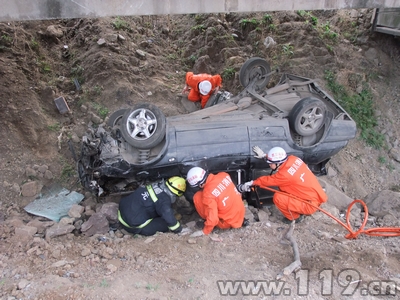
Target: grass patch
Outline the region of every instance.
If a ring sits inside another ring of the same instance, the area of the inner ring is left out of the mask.
[[[229,68],[225,68],[223,71],[221,75],[222,75],[223,80],[233,79],[235,75],[235,69],[231,67]]]
[[[105,288],[109,286],[109,284],[106,279],[102,279],[102,280],[99,285],[100,287],[104,287]]]
[[[117,30],[130,30],[130,28],[129,23],[122,19],[122,18],[118,16],[118,17],[115,18],[111,24],[114,29]]]
[[[325,71],[325,79],[327,80],[329,89],[332,91],[334,96],[355,121],[361,130],[361,137],[366,143],[366,144],[375,148],[379,149],[385,146],[385,140],[383,135],[377,131],[377,120],[374,111],[375,111],[373,98],[368,86],[364,82],[362,91],[358,94],[349,95],[344,86],[341,85],[336,82],[336,77],[332,71]]]
[[[159,286],[158,284],[154,285],[151,284],[147,284],[146,287],[147,290],[154,291],[158,291],[156,290],[160,287]]]
[[[59,132],[61,129],[61,125],[58,123],[56,123],[52,125],[48,125],[47,128],[51,131],[55,132]]]
[[[63,162],[63,166],[60,177],[63,182],[66,182],[70,177],[74,176],[76,172],[75,167],[66,162]]]
[[[93,106],[96,110],[100,117],[104,120],[107,116],[109,113],[109,109],[99,104],[95,103],[94,102]]]
[[[246,28],[251,27],[255,28],[259,26],[260,25],[260,21],[255,18],[250,18],[252,19],[241,19],[239,22],[242,28]]]
[[[294,49],[293,44],[292,46],[289,42],[289,44],[286,44],[282,45],[282,52],[285,56],[290,57],[292,57],[294,53]]]

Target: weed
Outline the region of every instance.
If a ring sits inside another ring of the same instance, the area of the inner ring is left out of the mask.
[[[47,127],[50,131],[57,132],[61,130],[61,125],[59,123],[55,123],[57,124],[49,125]]]
[[[204,32],[206,28],[204,24],[200,24],[192,27],[192,30],[202,32]]]
[[[84,68],[80,65],[76,65],[76,66],[71,68],[71,76],[76,79],[77,79],[80,84],[84,83],[84,76],[83,78]]]
[[[5,44],[11,44],[12,40],[13,40],[12,37],[6,34],[3,34],[0,39],[0,41],[4,43]]]
[[[311,23],[313,26],[317,26],[318,22],[318,18],[314,16],[311,16]]]
[[[337,33],[331,30],[329,22],[327,22],[322,26],[323,30],[323,37],[326,37],[330,39],[335,40],[337,39],[338,35]]]
[[[307,13],[305,12],[307,11],[302,10],[298,10],[297,13],[299,16],[304,17],[305,17]]]
[[[240,24],[242,28],[249,28],[247,27],[251,26],[255,28],[259,26],[260,25],[260,21],[254,18],[250,19],[242,19],[239,21],[239,25]]]
[[[282,50],[283,54],[289,57],[292,57],[294,53],[293,50],[294,52],[294,47],[289,43],[287,44],[283,44],[282,46]]]
[[[385,145],[385,140],[383,135],[377,131],[377,120],[374,111],[373,97],[368,87],[365,83],[360,94],[349,95],[343,86],[337,83],[335,76],[332,71],[325,71],[325,78],[328,82],[328,86],[333,93],[338,102],[339,102],[355,121],[361,130],[361,138],[369,145],[379,149]]]
[[[156,290],[160,287],[159,286],[158,284],[154,286],[150,284],[147,284],[146,287],[147,290],[156,291],[158,291]]]
[[[274,24],[269,24],[268,29],[269,27],[269,30],[273,32],[276,31],[276,25]]]
[[[400,185],[395,185],[391,187],[390,190],[396,192],[400,192]]]
[[[171,53],[167,55],[167,59],[170,60],[177,60],[178,58],[177,54],[175,53]]]
[[[197,56],[193,55],[191,55],[188,59],[191,63],[195,63],[197,60]]]
[[[104,287],[105,288],[109,286],[109,284],[106,279],[102,279],[102,280],[99,285],[100,287]]]
[[[113,28],[117,30],[130,30],[130,26],[129,25],[125,20],[121,19],[121,17],[117,16],[112,23]]]
[[[137,289],[141,287],[141,283],[137,283],[137,281],[134,285],[136,289],[137,287]]]
[[[93,91],[94,91],[96,95],[101,95],[101,94],[104,89],[103,87],[99,85],[95,85],[93,89]]]
[[[36,38],[32,38],[30,42],[30,46],[32,50],[37,51],[39,50],[39,43],[34,39]]]
[[[385,157],[381,156],[378,157],[378,162],[382,164],[384,164],[386,161]]]
[[[76,172],[75,167],[65,162],[64,163],[61,173],[61,180],[63,181],[67,181],[67,179],[73,176]]]
[[[95,103],[93,105],[99,115],[102,119],[106,119],[105,118],[109,113],[109,112],[108,108],[105,107],[99,104]]]
[[[271,15],[269,14],[265,14],[263,17],[263,22],[267,24],[271,24],[273,20]]]
[[[393,172],[395,169],[393,165],[389,163],[389,164],[386,165],[387,169],[391,172]]]
[[[222,77],[225,81],[226,80],[234,78],[235,74],[235,69],[231,67],[229,68],[225,68],[222,73]]]

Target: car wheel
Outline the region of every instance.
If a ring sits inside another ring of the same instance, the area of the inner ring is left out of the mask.
[[[320,130],[325,123],[326,111],[327,109],[325,104],[321,100],[314,98],[308,97],[303,99],[296,103],[292,109],[289,114],[289,123],[292,129],[297,133],[302,136],[310,136],[314,134]]]
[[[107,124],[110,128],[112,128],[116,125],[120,125],[119,124],[123,117],[125,113],[128,109],[119,109],[111,114],[108,119]]]
[[[160,143],[165,136],[166,130],[166,120],[165,116],[159,108],[151,104],[140,104],[125,112],[121,122],[121,133],[124,139],[131,145],[139,149],[149,149],[154,147]]]
[[[255,83],[255,89],[262,90],[266,87],[269,82],[271,76],[264,76],[271,72],[270,66],[268,62],[261,58],[256,57],[247,60],[242,66],[239,73],[239,79],[240,83],[243,87],[247,87],[251,81],[255,78],[259,78]]]

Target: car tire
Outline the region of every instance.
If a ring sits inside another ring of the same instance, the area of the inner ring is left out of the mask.
[[[262,58],[254,57],[255,58],[248,59],[242,66],[239,73],[239,80],[241,85],[246,88],[249,85],[253,78],[257,76],[262,77],[256,81],[255,85],[255,89],[260,91],[265,89],[270,80],[271,76],[264,77],[264,75],[271,72],[270,66],[268,62]]]
[[[110,128],[112,128],[116,125],[120,125],[119,124],[123,117],[125,113],[128,109],[119,109],[111,114],[108,119],[107,124]]]
[[[296,103],[290,112],[288,118],[290,127],[298,134],[302,136],[310,136],[314,134],[320,130],[325,123],[326,113],[327,109],[326,105],[322,101],[322,100],[310,97],[308,97],[303,99]]]
[[[140,104],[126,111],[123,117],[120,125],[122,137],[132,146],[139,149],[150,149],[156,146],[164,139],[166,131],[166,118],[162,111],[157,107],[154,104]]]

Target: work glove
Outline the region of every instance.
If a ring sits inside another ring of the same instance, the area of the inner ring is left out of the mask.
[[[237,188],[240,193],[246,192],[250,192],[251,186],[253,185],[253,181],[251,181],[241,184],[238,185]]]
[[[200,231],[196,231],[189,236],[191,237],[199,237],[204,235],[204,234],[203,230],[198,230]]]
[[[260,159],[264,159],[266,155],[261,148],[257,146],[253,146],[252,151],[253,149],[253,152],[257,155],[254,155],[254,157]]]
[[[186,227],[185,228],[181,228],[183,229],[177,234],[180,236],[186,235],[190,233],[191,233],[191,229],[190,229]]]

